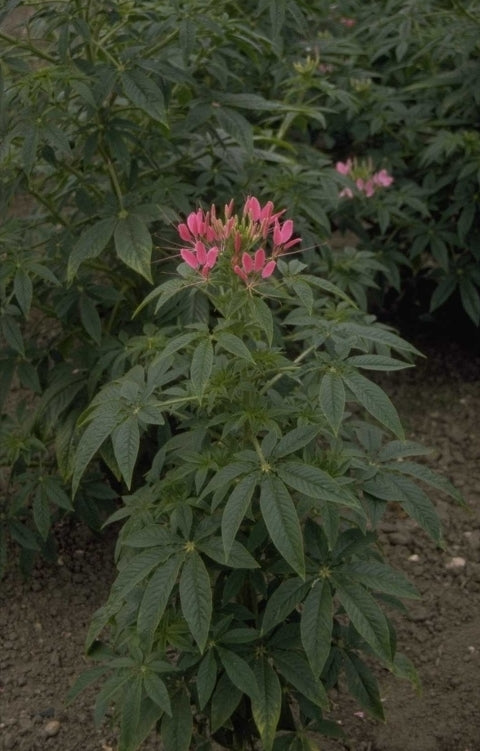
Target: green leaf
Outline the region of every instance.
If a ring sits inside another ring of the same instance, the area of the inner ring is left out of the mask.
[[[258,700],[259,690],[255,676],[252,670],[246,661],[233,651],[217,646],[217,652],[230,681],[243,693],[250,697],[253,705]]]
[[[143,683],[145,690],[150,699],[172,718],[172,709],[170,699],[166,685],[158,675],[152,671],[149,671],[144,674]]]
[[[310,583],[306,583],[299,578],[295,577],[281,582],[281,583],[268,598],[262,624],[262,633],[266,634],[273,628],[280,623],[284,622],[291,613],[303,600],[311,585]]]
[[[320,676],[331,650],[331,643],[333,623],[333,606],[330,586],[326,580],[315,582],[304,602],[300,622],[301,640],[312,671],[315,677]]]
[[[169,600],[172,591],[176,583],[179,571],[184,559],[184,552],[173,556],[156,568],[145,589],[137,615],[137,630],[139,635],[149,643],[151,643]]]
[[[344,334],[347,337],[356,336],[358,339],[368,341],[382,346],[386,346],[401,352],[403,351],[418,355],[422,354],[413,345],[405,341],[395,334],[383,328],[379,325],[371,325],[359,324],[352,322],[338,324],[335,331],[340,335]]]
[[[385,719],[377,682],[375,678],[371,672],[358,656],[351,652],[347,656],[347,652],[343,652],[343,660],[349,691],[359,703],[361,707],[378,720],[384,721]]]
[[[72,494],[75,495],[81,478],[90,462],[108,436],[111,434],[121,418],[117,411],[116,407],[112,407],[115,411],[109,414],[104,412],[100,417],[94,417],[81,436],[76,450],[75,457],[74,471],[72,481]]]
[[[204,651],[207,642],[212,613],[212,595],[209,575],[202,559],[194,550],[188,555],[180,577],[180,599],[182,611],[191,633],[198,645],[200,652]]]
[[[305,566],[303,546],[303,539],[300,524],[296,510],[288,489],[279,478],[272,476],[266,476],[262,481],[261,487],[260,504],[263,519],[273,543],[282,556],[303,579],[305,575]]]
[[[279,671],[292,686],[310,701],[317,706],[325,708],[329,707],[329,701],[323,685],[318,678],[316,679],[306,659],[300,655],[292,651],[282,650],[275,650],[273,653],[273,660],[275,665]]]
[[[277,459],[284,457],[302,449],[310,443],[317,436],[320,429],[319,425],[305,425],[293,429],[284,435],[275,447],[271,455]]]
[[[33,518],[40,535],[44,541],[47,539],[51,526],[51,518],[49,504],[48,500],[45,494],[41,492],[36,493],[33,503]]]
[[[134,214],[129,214],[124,218],[119,219],[114,231],[115,248],[118,256],[126,265],[143,276],[147,281],[152,282],[151,269],[151,263],[152,241],[150,233],[144,221],[138,216]]]
[[[66,706],[68,706],[81,692],[94,683],[109,669],[106,665],[101,665],[82,672],[73,685],[68,691],[66,695]]]
[[[209,557],[221,564],[232,568],[247,569],[259,568],[259,565],[245,547],[237,541],[233,541],[230,550],[228,559],[226,555],[221,537],[213,537],[195,544],[198,549]]]
[[[102,324],[98,312],[94,303],[91,298],[84,294],[80,294],[79,309],[81,322],[86,331],[97,344],[100,344],[102,335]]]
[[[370,595],[362,585],[340,579],[334,578],[338,588],[336,594],[343,606],[353,626],[371,647],[377,655],[388,663],[392,662],[392,650],[390,640],[390,633],[387,621],[372,595]]]
[[[249,507],[253,493],[257,483],[257,474],[250,474],[243,478],[235,487],[229,497],[224,509],[221,522],[222,538],[226,559],[228,561],[235,537]]]
[[[355,367],[377,371],[394,371],[413,367],[413,364],[389,357],[380,355],[368,354],[370,355],[358,355],[347,358],[345,362]]]
[[[230,353],[241,359],[247,360],[249,362],[255,362],[250,351],[240,338],[233,334],[226,332],[221,332],[217,337],[218,346]]]
[[[468,277],[464,275],[460,278],[459,285],[460,296],[464,310],[478,328],[480,322],[480,295],[476,286]]]
[[[419,676],[412,662],[403,653],[396,652],[393,664],[392,671],[395,676],[408,680],[419,694],[421,693],[421,684]]]
[[[268,345],[272,347],[273,337],[273,319],[271,311],[267,304],[259,297],[252,297],[250,300],[250,312],[253,319],[264,332],[266,334]]]
[[[320,500],[335,503],[353,508],[361,512],[361,507],[359,502],[346,488],[339,485],[332,477],[322,470],[317,467],[305,464],[294,462],[286,462],[277,466],[278,474],[286,484],[303,494],[318,501]]]
[[[442,533],[440,521],[433,505],[424,492],[407,477],[391,472],[380,472],[371,479],[365,482],[363,486],[366,492],[374,496],[390,502],[395,501],[400,503],[409,516],[416,520],[420,525],[436,542],[440,543],[442,539]]]
[[[376,384],[358,373],[351,373],[343,375],[344,382],[353,394],[356,400],[374,417],[382,424],[392,431],[399,439],[404,439],[404,431],[400,419],[396,410],[386,393]]]
[[[154,82],[154,81],[138,69],[122,73],[121,77],[123,88],[125,95],[135,106],[144,111],[154,119],[166,126],[167,122],[164,99],[162,91]]]
[[[123,478],[129,490],[130,489],[132,480],[133,472],[139,451],[140,437],[138,422],[136,416],[131,416],[115,427],[111,435],[114,455]]]
[[[212,697],[211,706],[211,716],[210,729],[211,733],[215,733],[220,727],[222,727],[231,716],[239,704],[242,697],[242,692],[233,684],[226,673],[220,678]]]
[[[342,422],[345,406],[345,390],[341,376],[331,372],[327,372],[321,379],[319,395],[320,406],[335,435],[337,435]]]
[[[253,152],[253,130],[248,120],[238,112],[225,106],[219,106],[214,108],[214,113],[219,126],[241,146],[242,146],[248,154]]]
[[[385,465],[385,466],[402,474],[408,474],[450,496],[460,504],[464,503],[462,495],[448,479],[437,473],[424,464],[419,464],[415,462],[403,461],[400,463]],[[423,453],[426,453],[425,448]]]
[[[123,700],[120,706],[120,722],[119,747],[124,751],[134,751],[137,747],[135,744],[136,736],[140,718],[142,698],[142,676],[132,676],[125,689]]]
[[[99,728],[107,711],[115,697],[121,690],[124,685],[132,680],[132,672],[129,670],[122,670],[115,673],[106,680],[96,697],[94,709],[94,721],[96,728]]]
[[[118,220],[112,216],[104,219],[100,220],[83,231],[75,244],[68,260],[67,279],[70,283],[74,278],[79,268],[82,263],[87,260],[98,257],[106,247],[112,236]]]
[[[25,351],[23,339],[20,327],[13,316],[4,313],[1,318],[1,327],[2,333],[8,346],[16,352],[25,357]]]
[[[282,691],[278,677],[266,658],[263,656],[256,660],[254,667],[254,672],[257,684],[259,688],[257,699],[252,705],[252,711],[254,720],[260,735],[263,751],[271,751],[275,739],[276,731],[280,719],[282,698]]]
[[[416,589],[401,573],[396,571],[386,564],[376,561],[368,561],[358,560],[351,563],[343,565],[336,570],[348,579],[352,579],[374,591],[382,592],[404,598],[409,598],[418,599],[420,596]]]
[[[433,292],[430,302],[430,312],[432,312],[445,303],[451,296],[457,287],[458,279],[455,275],[443,277]]]
[[[119,573],[113,585],[111,595],[112,600],[122,599],[140,582],[146,579],[150,574],[152,570],[162,564],[169,556],[169,552],[161,548],[150,548],[137,554],[128,561],[128,565],[123,568]]]
[[[40,544],[34,532],[24,524],[16,520],[10,519],[7,523],[10,535],[22,548],[26,548],[27,550],[38,551],[40,550]]]
[[[171,704],[172,708],[172,716],[164,715],[161,726],[161,737],[165,751],[188,751],[191,743],[193,728],[193,717],[190,705],[190,701],[186,692],[182,690],[173,699]]]
[[[196,685],[199,701],[199,709],[203,711],[211,696],[215,686],[217,675],[217,664],[212,649],[207,651],[198,668],[197,675]]]
[[[214,354],[212,343],[210,338],[203,338],[195,349],[192,358],[190,374],[194,393],[200,396],[202,396],[208,383],[212,371]]]
[[[31,307],[33,292],[33,285],[29,275],[20,267],[16,272],[14,279],[14,293],[18,303],[25,317],[27,317]]]
[[[151,302],[156,299],[159,298],[156,305],[155,312],[156,314],[160,308],[180,291],[186,287],[186,283],[184,279],[180,278],[173,278],[160,285],[150,292],[136,309],[133,316],[137,316],[139,312]],[[195,334],[188,334],[189,339],[195,338]]]

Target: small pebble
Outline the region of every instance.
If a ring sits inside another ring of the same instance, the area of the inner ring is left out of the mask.
[[[420,561],[420,556],[417,554],[413,554],[408,557],[408,560],[412,562],[416,562]]]
[[[465,567],[466,563],[465,559],[461,557],[454,557],[444,565],[446,569],[454,571],[458,571]]]
[[[44,728],[44,732],[47,737],[53,737],[57,735],[60,729],[60,722],[57,720],[52,720],[45,724]]]

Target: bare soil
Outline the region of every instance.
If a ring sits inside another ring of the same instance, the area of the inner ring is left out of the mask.
[[[399,648],[415,662],[424,688],[419,697],[408,683],[392,678],[386,671],[378,670],[387,719],[385,726],[363,716],[341,687],[332,693],[332,717],[345,729],[350,741],[318,740],[319,751],[480,751],[480,466],[478,462],[480,440],[480,360],[454,346],[437,347],[414,370],[398,373],[384,382],[406,425],[409,437],[435,449],[428,463],[450,478],[464,492],[469,511],[459,508],[437,493],[431,494],[445,526],[446,551],[438,550],[414,524],[392,512],[382,523],[381,538],[388,561],[409,575],[424,598],[410,606],[409,616],[396,616]],[[116,751],[115,732],[107,723],[99,732],[93,727],[92,712],[95,690],[85,692],[68,709],[64,705],[65,693],[87,663],[83,656],[83,644],[91,615],[105,599],[114,575],[112,539],[98,538],[80,524],[69,522],[57,529],[60,553],[56,566],[39,563],[30,581],[24,582],[13,565],[0,591],[0,750],[30,751]],[[161,748],[158,739],[152,738],[143,746],[148,751]],[[452,559],[461,559],[465,561],[452,567]]]

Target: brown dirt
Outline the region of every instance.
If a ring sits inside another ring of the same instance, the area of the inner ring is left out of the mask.
[[[396,374],[385,384],[406,423],[409,437],[436,448],[429,463],[453,480],[466,497],[470,512],[458,508],[436,493],[432,495],[444,524],[447,549],[440,552],[410,521],[391,515],[383,524],[381,533],[387,559],[397,568],[407,573],[423,595],[422,601],[411,605],[409,616],[396,616],[399,648],[415,662],[424,686],[421,697],[408,684],[378,670],[387,719],[385,726],[355,714],[359,709],[341,689],[332,693],[332,717],[341,723],[351,741],[319,740],[320,751],[480,751],[480,466],[477,459],[480,434],[480,361],[453,347],[443,350],[438,349],[414,370]],[[12,568],[2,586],[0,599],[0,747],[4,751],[115,751],[115,733],[108,725],[97,731],[93,728],[92,709],[95,691],[86,692],[71,707],[64,708],[65,693],[86,664],[81,652],[91,613],[104,601],[114,574],[112,559],[113,539],[101,540],[80,525],[71,523],[59,528],[60,556],[56,567],[40,564],[27,584]],[[453,557],[465,558],[465,566],[455,571],[447,567]],[[150,751],[161,747],[153,738],[144,747]],[[58,732],[48,738],[47,727]]]

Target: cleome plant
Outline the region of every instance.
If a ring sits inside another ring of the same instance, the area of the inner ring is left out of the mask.
[[[181,245],[177,272],[154,289],[139,307],[150,312],[151,328],[134,367],[102,386],[81,416],[72,463],[73,492],[79,493],[90,475],[90,465],[106,467],[129,491],[108,521],[120,525],[116,550],[118,573],[107,602],[94,614],[87,640],[87,651],[98,664],[81,675],[69,694],[71,700],[90,683],[103,679],[95,704],[95,721],[100,724],[113,703],[119,728],[119,750],[134,751],[157,728],[166,751],[219,748],[286,751],[316,749],[319,735],[341,735],[341,728],[326,717],[329,690],[342,680],[363,709],[382,721],[384,716],[378,685],[368,664],[373,657],[394,674],[418,684],[415,668],[397,648],[394,629],[387,613],[419,595],[407,579],[384,561],[375,530],[389,502],[398,505],[441,546],[443,537],[434,507],[420,485],[426,484],[461,500],[449,482],[413,459],[428,450],[406,438],[397,411],[384,391],[368,375],[370,371],[392,371],[411,366],[416,349],[362,311],[333,283],[311,273],[301,259],[301,243],[291,219],[251,195],[237,214],[231,201],[224,209],[195,210],[177,227]],[[186,325],[182,314],[185,305],[196,310],[196,319]]]

